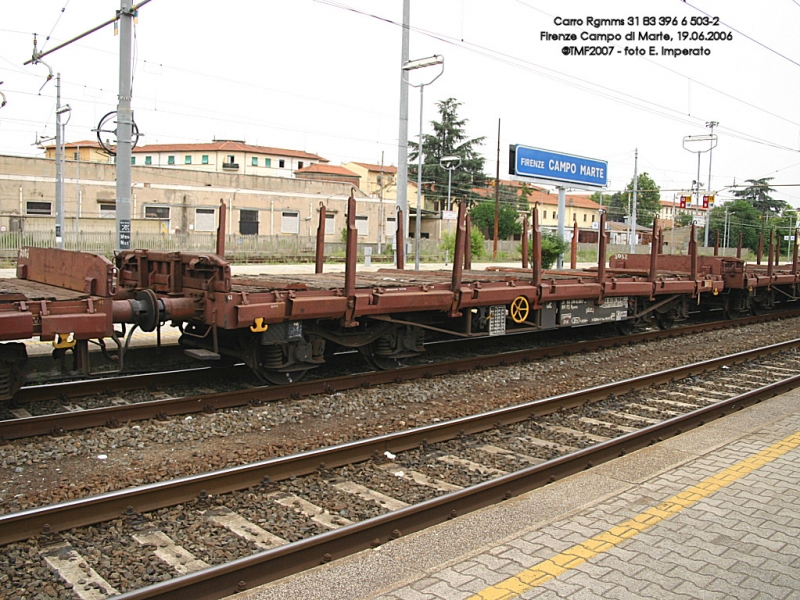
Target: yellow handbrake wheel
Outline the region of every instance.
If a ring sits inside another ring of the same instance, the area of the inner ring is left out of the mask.
[[[512,301],[510,308],[510,313],[512,320],[516,323],[523,323],[528,317],[530,309],[528,299],[523,296],[519,296]]]

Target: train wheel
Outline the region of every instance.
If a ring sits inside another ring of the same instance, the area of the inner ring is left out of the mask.
[[[281,371],[271,370],[263,368],[254,369],[254,372],[259,379],[265,383],[277,385],[283,385],[300,381],[305,377],[309,369],[303,369],[285,372]]]
[[[359,349],[367,362],[372,368],[379,370],[391,370],[403,367],[405,362],[403,358],[392,356],[388,356],[384,353],[384,347],[381,343],[381,338]]]
[[[675,322],[675,316],[671,311],[666,313],[658,313],[656,316],[656,323],[659,329],[664,330],[670,329],[674,326]]]
[[[376,369],[383,370],[392,370],[404,366],[406,359],[417,355],[424,351],[423,345],[424,331],[420,328],[412,326],[400,326],[392,329],[366,345],[358,348],[369,365]]]

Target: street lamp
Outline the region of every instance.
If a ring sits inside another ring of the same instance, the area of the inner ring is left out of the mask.
[[[445,156],[440,159],[440,166],[448,171],[448,193],[447,210],[451,211],[451,179],[453,170],[459,167],[462,161],[461,157],[457,156]]]
[[[687,136],[683,137],[683,146],[685,150],[696,153],[698,157],[697,170],[697,177],[694,183],[696,184],[696,205],[699,209],[700,203],[700,155],[705,152],[710,152],[716,145],[717,137],[714,133],[701,135]],[[710,206],[706,207],[705,222],[705,246],[708,247],[708,236],[710,217]],[[699,142],[709,142],[708,148],[697,150],[687,147],[687,143],[693,144]]]
[[[436,65],[441,65],[441,69],[435,77],[426,83],[413,84],[409,83],[412,87],[419,87],[420,91],[420,121],[418,155],[418,171],[417,194],[415,245],[415,269],[420,270],[420,244],[421,218],[421,199],[422,177],[422,151],[423,141],[422,137],[423,125],[423,107],[424,87],[431,84],[440,77],[444,70],[444,57],[440,55],[432,55],[434,56],[409,61],[404,64],[402,68],[403,71],[409,71]]]

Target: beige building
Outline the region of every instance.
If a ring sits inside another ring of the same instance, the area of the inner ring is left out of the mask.
[[[64,144],[65,154],[65,160],[92,162],[113,163],[113,156],[106,153],[97,141],[87,140],[83,140]],[[55,145],[44,146],[46,158],[55,159],[56,151]]]
[[[325,230],[326,241],[339,242],[344,228],[347,199],[353,189],[352,185],[341,182],[170,169],[133,166],[132,171],[132,232],[155,232],[165,236],[197,232],[212,232],[216,230],[219,205],[223,203],[228,207],[227,232],[239,236],[315,237],[318,225],[320,204],[325,204],[327,215]],[[55,198],[55,161],[50,159],[0,156],[0,231],[48,232],[54,230]],[[68,236],[79,228],[82,235],[115,231],[116,205],[116,168],[114,164],[68,160],[65,164],[65,231]],[[376,243],[378,238],[380,202],[356,190],[357,208],[356,222],[360,243]]]
[[[347,169],[357,174],[361,179],[360,188],[366,193],[371,196],[395,201],[397,197],[397,168],[394,166],[354,162],[350,162],[343,165]]]
[[[236,174],[292,178],[297,170],[313,164],[330,162],[317,155],[300,151],[252,145],[239,141],[215,141],[210,143],[153,144],[137,147],[132,150],[132,164],[136,166],[147,166],[199,171],[232,173]]]

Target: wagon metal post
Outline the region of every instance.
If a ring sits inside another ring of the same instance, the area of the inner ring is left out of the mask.
[[[698,271],[697,258],[698,260],[698,254],[696,236],[696,225],[692,223],[689,246],[691,277],[696,283]]]
[[[606,223],[606,215],[605,211],[600,211],[598,250],[598,283],[601,287],[601,294],[604,290],[604,286],[606,266],[605,267],[606,245],[605,229]]]
[[[720,235],[718,230],[716,233],[716,238],[714,246],[714,256],[718,256],[719,254],[720,240]]]
[[[799,239],[798,234],[800,231],[796,229],[794,233],[795,239],[795,243],[793,247],[792,264],[792,274],[797,276],[798,268],[798,246],[797,242],[800,238]]]
[[[759,235],[759,240],[757,249],[756,264],[760,266],[762,260],[764,241],[764,237],[763,232]]]
[[[542,277],[542,267],[541,263],[542,259],[541,234],[539,223],[538,208],[538,203],[533,211],[532,228],[533,245],[532,268],[533,285],[537,287],[541,285]]]
[[[399,270],[404,270],[404,264],[405,251],[404,242],[404,214],[402,209],[398,206],[396,214],[396,236],[395,240],[396,254],[396,268]]]
[[[352,190],[348,199],[346,245],[346,255],[345,286],[344,293],[347,300],[347,307],[344,324],[345,327],[353,327],[358,325],[358,322],[354,320],[355,306],[356,299],[355,294],[356,265],[357,257],[357,230],[355,225],[356,201]]]
[[[656,217],[653,222],[651,238],[651,250],[650,254],[649,277],[649,282],[655,282],[656,279],[657,269],[658,244],[657,242],[659,237],[658,218]]]
[[[573,233],[571,243],[571,251],[570,268],[574,270],[577,268],[577,257],[578,235],[579,234],[578,225],[577,221],[574,221],[573,228]]]
[[[527,270],[528,266],[528,214],[526,213],[523,217],[522,247],[522,268]]]
[[[458,310],[458,306],[461,300],[461,292],[463,256],[465,249],[465,234],[466,230],[464,222],[465,218],[465,201],[459,202],[455,244],[454,257],[452,269],[451,290],[453,293],[453,301],[449,316],[454,317],[462,316]]]
[[[740,231],[739,240],[737,247],[736,258],[739,259],[741,258],[741,255],[743,243],[743,232]]]
[[[326,213],[326,208],[323,202],[320,202],[319,207],[319,222],[317,231],[316,242],[315,267],[315,273],[319,274],[323,272],[324,256]]]
[[[769,233],[768,262],[767,274],[770,278],[773,274],[776,263],[775,258],[776,254],[774,250],[775,248],[775,229],[771,228]]]
[[[216,254],[224,259],[225,251],[227,212],[227,207],[225,203],[221,201],[219,208],[219,217],[216,242]]]

